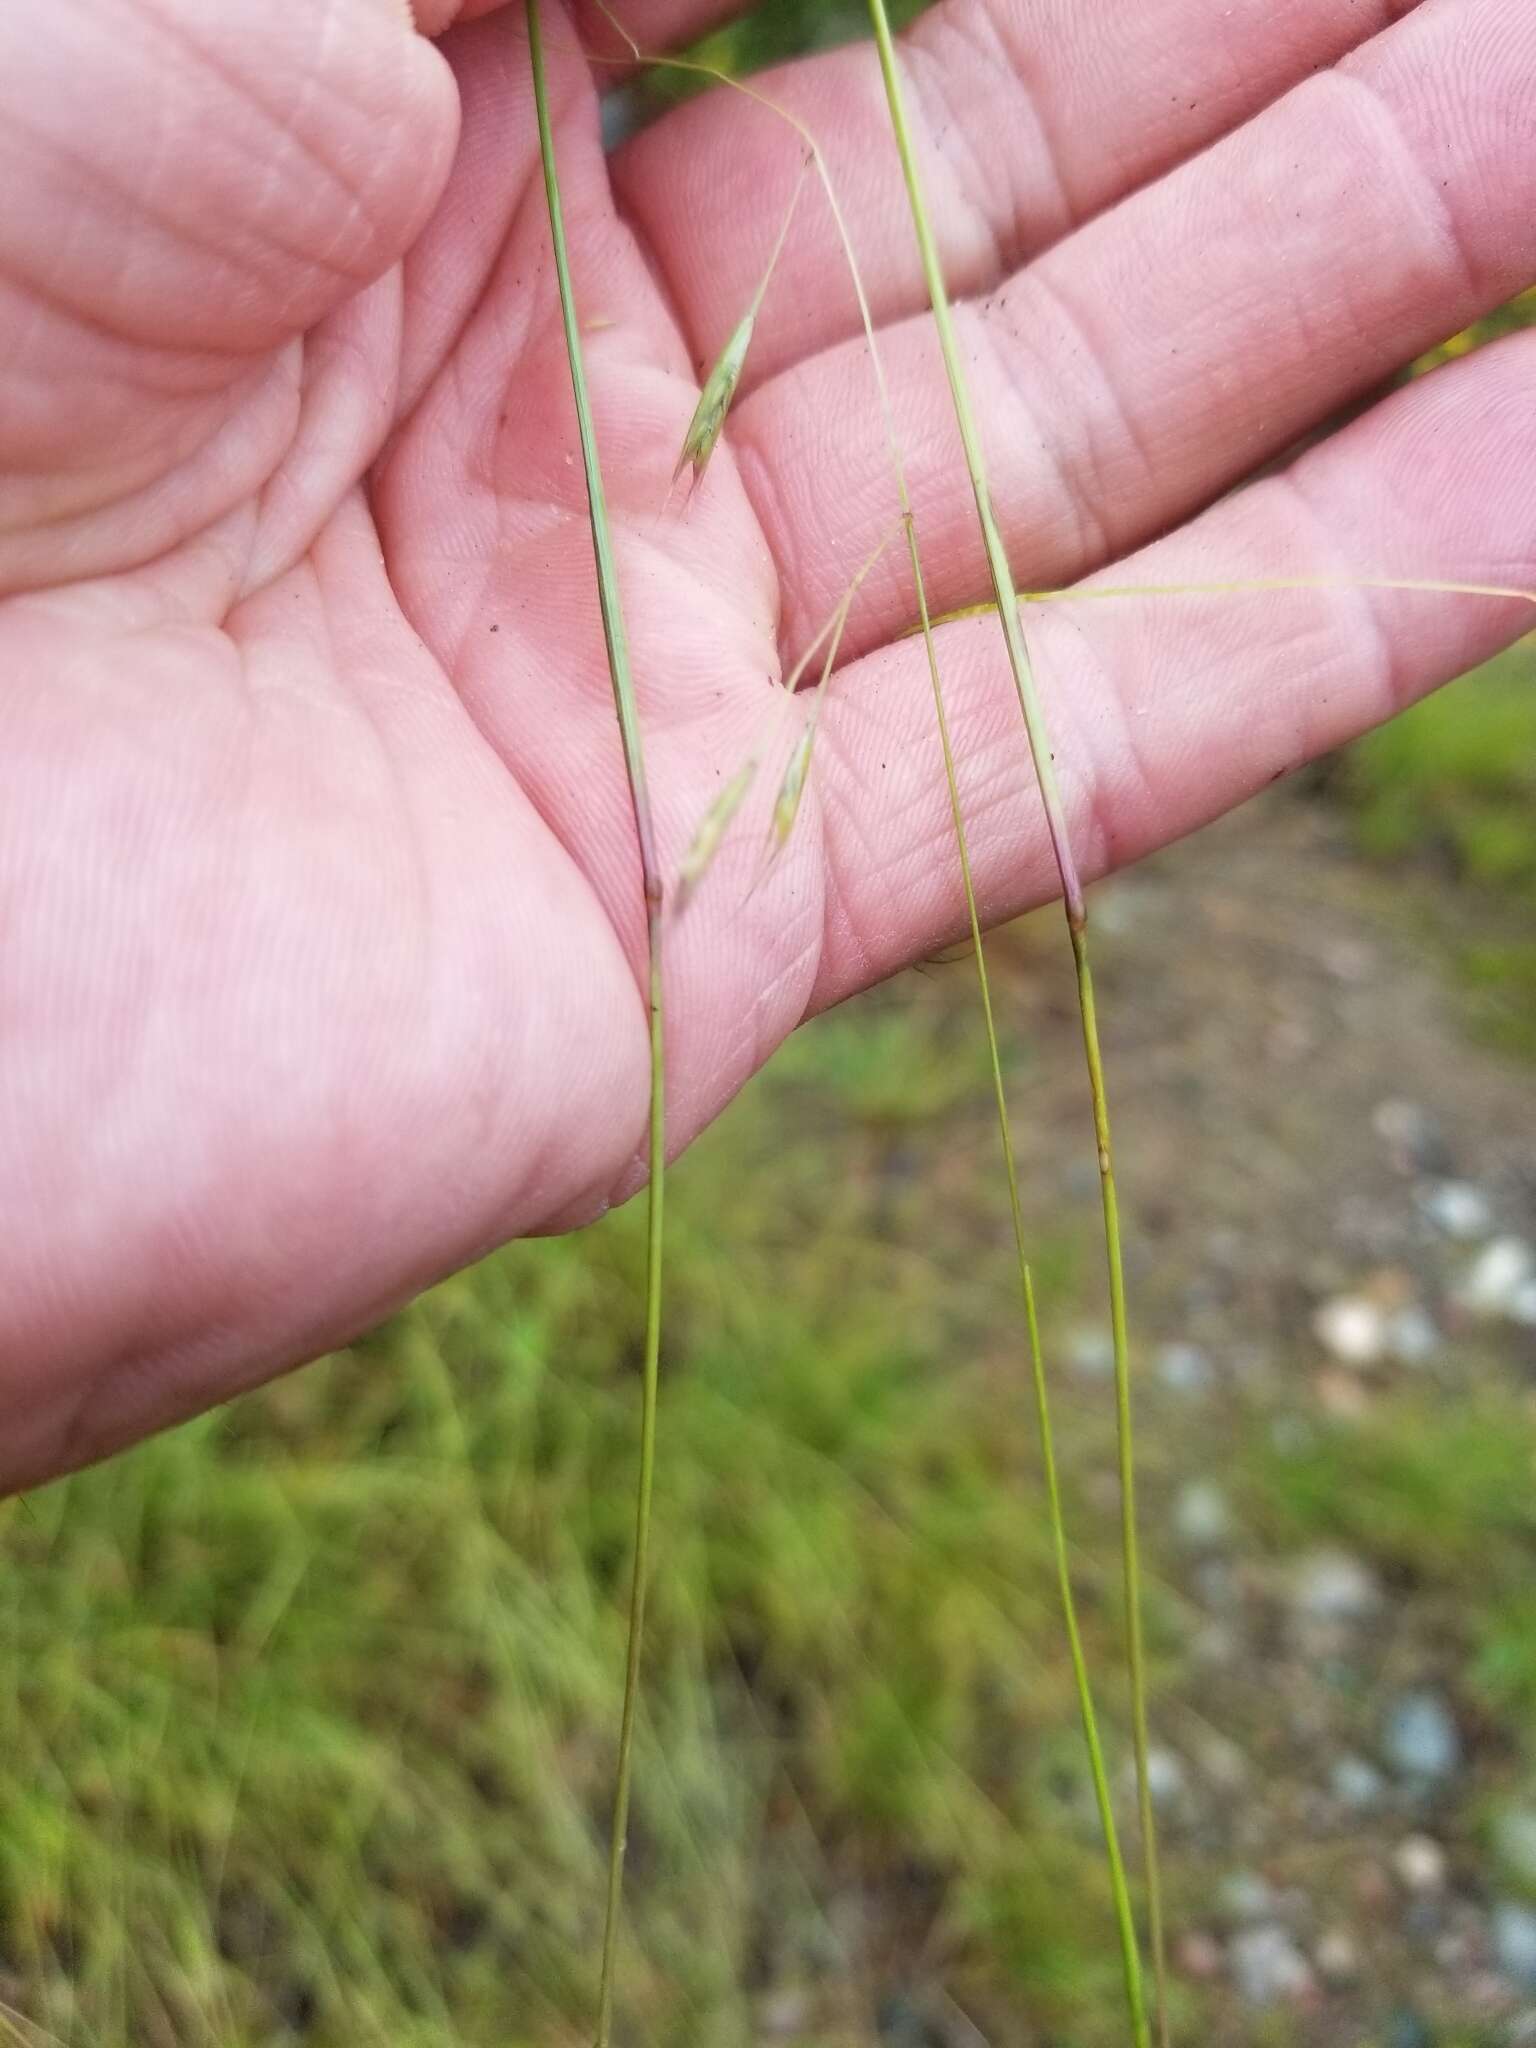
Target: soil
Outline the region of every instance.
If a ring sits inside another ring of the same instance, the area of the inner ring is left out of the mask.
[[[1498,913],[1443,873],[1377,870],[1360,861],[1344,814],[1318,799],[1278,791],[1099,892],[1095,944],[1139,1337],[1144,1519],[1178,1643],[1157,1717],[1164,1756],[1173,1940],[1178,1965],[1212,2040],[1324,2047],[1536,2040],[1536,1986],[1500,1970],[1498,1884],[1484,1846],[1490,1807],[1519,1795],[1520,1745],[1491,1721],[1466,1683],[1467,1635],[1447,1593],[1352,1552],[1311,1568],[1243,1522],[1244,1474],[1256,1447],[1331,1425],[1370,1434],[1382,1406],[1415,1387],[1453,1405],[1495,1375],[1507,1389],[1536,1386],[1536,1328],[1475,1320],[1457,1305],[1457,1283],[1488,1239],[1536,1243],[1536,1069],[1475,1041],[1444,939]],[[1085,1139],[1075,1006],[1056,913],[1021,926],[1000,948],[1008,1011],[1028,1046],[1019,1097],[1038,1225],[1097,1210],[1096,1163]],[[1443,1776],[1413,1777],[1383,1758],[1383,1724],[1408,1696],[1447,1716],[1461,1753]],[[1318,1332],[1318,1311],[1337,1301],[1365,1302],[1383,1329],[1409,1311],[1421,1359],[1341,1357]],[[1458,1240],[1425,1215],[1448,1182],[1482,1199],[1487,1220]],[[1197,1534],[1213,1495],[1236,1511],[1228,1533]],[[1105,1369],[1092,1328],[1077,1334],[1079,1376]],[[1174,1532],[1181,1511],[1197,1526],[1193,1541]]]

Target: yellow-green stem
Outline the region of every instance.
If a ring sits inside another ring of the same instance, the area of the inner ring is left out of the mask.
[[[1106,1845],[1132,2033],[1137,2048],[1147,2040],[1147,2018],[1136,1933],[1125,1869],[1113,1815],[1113,1802],[1103,1748],[1092,1709],[1090,1679],[1075,1606],[1049,1403],[1049,1397],[1032,1274],[1027,1264],[1023,1271],[1024,1297],[1050,1523],[1060,1595],[1094,1792]]]
[[[641,1434],[624,1688],[611,1828],[595,2048],[608,2048],[611,2032],[632,1774],[634,1735],[639,1701],[659,1385],[665,1162],[661,918],[648,907],[650,1052],[652,1076],[646,1274],[646,1318],[643,1360]]]
[[[596,2048],[608,2048],[611,2032],[645,1612],[659,1380],[665,1161],[665,1081],[663,983],[663,882],[656,849],[629,654],[573,291],[548,100],[539,0],[526,0],[531,70],[559,296],[582,453],[604,635],[633,808],[641,869],[647,931],[647,998],[650,1056],[649,1175],[641,1434],[625,1677],[610,1844]]]
[[[1044,1359],[1027,1247],[1015,1152],[979,912],[958,784],[958,777],[911,512],[906,513],[916,593],[920,607],[983,1016],[1015,1246],[1024,1301],[1046,1489],[1061,1604],[1082,1725],[1108,1863],[1128,2009],[1135,2048],[1143,2048],[1148,2038],[1144,1991],[1134,1920],[1073,1590]],[[899,471],[904,502],[906,497],[905,476]]]
[[[797,118],[754,89],[709,66],[659,56],[645,61],[709,76],[774,112],[800,134],[816,167],[843,248],[868,344],[907,541],[927,660],[976,971],[1025,1312],[1060,1593],[1080,1712],[1106,1850],[1129,2009],[1137,2048],[1147,2040],[1145,2004],[1133,1916],[1072,1587],[1063,1507],[1057,1473],[1047,1382],[1029,1266],[1015,1152],[983,938],[957,772],[908,483],[873,320],[857,259],[836,192],[815,138]],[[642,52],[601,0],[602,10],[641,61]]]
[[[1020,590],[1015,593],[1018,604],[1040,605],[1179,597],[1265,596],[1274,594],[1343,591],[1373,591],[1473,596],[1487,599],[1514,600],[1536,605],[1536,592],[1521,587],[1444,579],[1375,576],[1310,575],[1278,578],[1184,581],[1117,585],[1090,584],[1043,590]],[[930,621],[930,626],[942,626],[985,615],[997,609],[995,598],[945,612]],[[896,637],[911,638],[925,630],[920,622],[913,622]]]
[[[1071,939],[1093,1109],[1110,1300],[1116,1410],[1117,1458],[1122,1510],[1122,1546],[1127,1654],[1139,1821],[1142,1836],[1158,2031],[1165,2048],[1168,2038],[1165,1947],[1160,1895],[1155,1822],[1148,1765],[1149,1734],[1140,1589],[1139,1539],[1136,1506],[1127,1309],[1117,1187],[1093,981],[1084,923],[1071,923]]]
[[[1166,1979],[1160,1886],[1148,1764],[1145,1656],[1141,1625],[1130,1374],[1118,1208],[1092,978],[1088,963],[1086,904],[1067,829],[1048,732],[1024,638],[1015,582],[992,505],[982,449],[959,356],[947,289],[921,188],[885,0],[867,0],[921,258],[973,491],[995,598],[1028,737],[1071,935],[1097,1140],[1111,1300],[1121,1495],[1127,1655],[1150,1942],[1153,1957],[1159,2037],[1167,2041]]]

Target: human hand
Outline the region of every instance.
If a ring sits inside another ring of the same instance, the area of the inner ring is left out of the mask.
[[[648,1096],[638,866],[604,659],[519,11],[433,0],[434,49],[394,0],[276,8],[263,0],[13,0],[0,14],[0,1149],[2,1480],[16,1486],[83,1462],[328,1347],[499,1240],[584,1220],[638,1185]],[[1331,571],[1536,582],[1536,336],[1517,337],[1391,398],[1270,482],[1223,494],[1405,358],[1499,302],[1536,273],[1536,16],[1526,0],[947,0],[907,45],[911,92],[1014,567],[1026,585]],[[895,514],[883,425],[831,221],[809,193],[763,312],[741,399],[699,493],[662,509],[696,382],[749,299],[801,168],[793,133],[734,93],[695,102],[604,161],[586,49],[613,44],[595,7],[571,20],[546,6],[566,202],[661,840],[671,862],[759,733],[784,653],[804,644]],[[925,666],[898,549],[859,593],[796,836],[755,892],[761,829],[738,831],[668,938],[670,1128],[684,1146],[800,1020],[951,938],[964,919]],[[1322,590],[1265,603],[1107,605],[1032,620],[1076,846],[1090,875],[1150,851],[1492,651],[1527,623],[1515,604]],[[871,53],[853,49],[765,81],[821,138],[875,302],[936,608],[980,600],[987,583]],[[1055,881],[996,621],[939,631],[984,909],[997,919],[1051,894]],[[628,23],[649,47],[703,25],[706,0],[631,0]]]

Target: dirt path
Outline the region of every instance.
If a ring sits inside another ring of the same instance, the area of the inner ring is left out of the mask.
[[[1213,2040],[1402,2048],[1536,2040],[1535,1833],[1531,1730],[1492,1710],[1479,1675],[1527,1564],[1536,1579],[1536,1523],[1498,1494],[1510,1420],[1527,1425],[1521,1458],[1536,1495],[1536,1332],[1514,1312],[1475,1314],[1463,1297],[1503,1247],[1536,1244],[1536,1072],[1475,1042],[1445,956],[1444,934],[1488,909],[1447,880],[1364,868],[1330,806],[1278,793],[1101,892],[1098,960],[1140,1328],[1146,1513],[1167,1650],[1159,1739],[1180,1974]],[[1076,1070],[1076,1019],[1054,919],[1030,921],[1001,946],[1009,1015],[1023,1020],[1018,1102],[1033,1159],[1030,1206],[1043,1229],[1095,1214],[1096,1184]],[[1486,1512],[1476,1477],[1441,1497],[1432,1435],[1489,1401],[1502,1420],[1466,1454],[1489,1459]],[[1091,1320],[1066,1335],[1061,1363],[1075,1407],[1094,1401],[1107,1350]],[[1513,1876],[1497,1842],[1525,1829],[1525,1867]]]

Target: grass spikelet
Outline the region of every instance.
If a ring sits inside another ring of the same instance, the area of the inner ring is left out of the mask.
[[[816,694],[804,727],[792,751],[777,792],[770,828],[769,862],[782,851],[792,833],[808,778],[821,713],[854,594],[849,590],[835,616]]]
[[[663,994],[663,882],[657,854],[627,640],[571,278],[546,81],[539,0],[525,0],[530,62],[554,260],[582,454],[603,628],[635,822],[647,926],[650,1087],[648,1158],[649,1177],[640,1448],[625,1675],[610,1845],[595,2048],[608,2048],[611,2031],[645,1607],[659,1381],[665,1161],[665,1074]]]
[[[672,478],[675,486],[686,468],[692,466],[694,487],[701,480],[722,431],[742,373],[756,323],[757,307],[755,303],[738,325],[719,356],[703,386],[698,404],[689,424]]]
[[[889,537],[882,541],[859,571],[831,615],[799,657],[780,687],[775,732],[797,700],[798,687],[812,661],[825,648],[818,690],[805,726],[797,739],[776,796],[770,832],[770,860],[790,837],[808,776],[819,716],[854,598],[863,581],[890,543]],[[717,795],[702,818],[679,865],[673,901],[675,911],[684,909],[712,864],[730,824],[753,785],[767,745],[766,740],[758,744]]]
[[[749,306],[726,343],[704,383],[695,412],[690,421],[672,479],[674,488],[686,468],[692,465],[694,489],[701,480],[721,434],[744,369],[760,310],[790,230],[804,185],[804,171],[810,167],[807,159],[766,267]]]
[[[710,866],[729,826],[751,788],[757,773],[758,761],[755,755],[744,762],[726,784],[706,813],[680,862],[673,900],[675,911],[681,911]]]
[[[809,719],[792,752],[777,794],[770,830],[771,842],[770,858],[782,850],[792,833],[809,772],[815,737],[815,723]]]
[[[785,847],[792,833],[808,778],[819,724],[852,605],[863,582],[889,547],[893,534],[883,538],[855,575],[823,635],[827,642],[819,683],[804,729],[792,752],[776,797],[770,833],[769,862]],[[795,680],[805,667],[802,661]],[[793,691],[794,679],[786,686]]]
[[[799,685],[813,660],[826,648],[820,680],[824,690],[834,664],[854,596],[862,582],[890,542],[882,541],[779,686],[779,702],[769,738],[760,741],[719,792],[700,821],[679,866],[673,897],[674,912],[682,912],[709,870],[730,825],[753,786],[766,748],[796,701]],[[781,838],[787,840],[809,765],[810,751],[822,699],[819,691],[805,731],[798,741],[775,805],[776,822],[783,807],[790,784],[794,779],[793,805]],[[797,778],[794,764],[803,751]]]
[[[1015,584],[995,516],[940,263],[913,150],[885,0],[868,0],[892,125],[993,584],[1063,894],[1076,975],[1100,1174],[1114,1354],[1127,1653],[1143,1865],[1159,2039],[1167,2044],[1166,1963],[1155,1823],[1150,1790],[1144,1641],[1142,1631],[1128,1331],[1117,1190],[1087,934],[1087,911],[1055,774],[1051,746],[1024,637]],[[1137,2030],[1138,2044],[1147,2038],[1144,2020]]]

